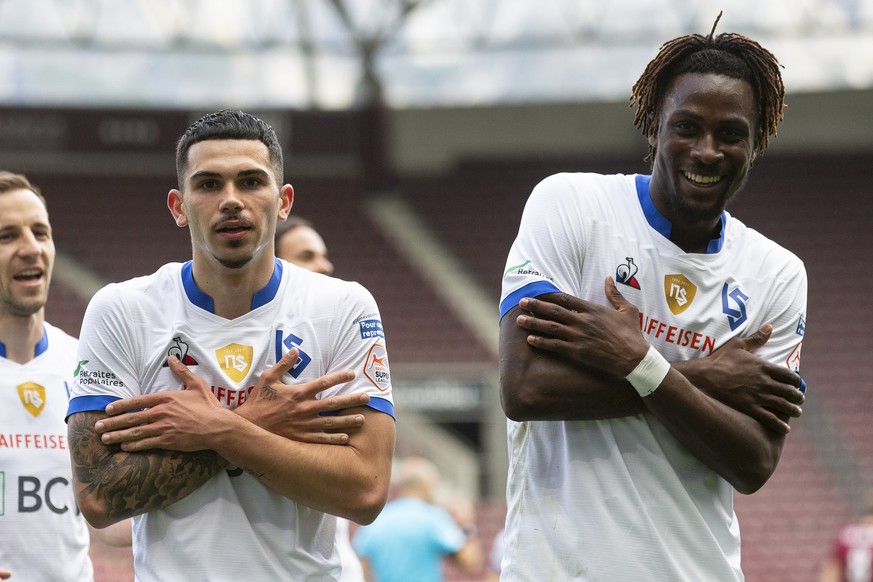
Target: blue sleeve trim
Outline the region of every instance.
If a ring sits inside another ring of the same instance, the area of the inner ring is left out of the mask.
[[[396,419],[394,412],[394,407],[393,403],[386,399],[371,396],[368,407],[387,414]],[[335,411],[329,411],[320,413],[321,416],[336,416],[343,410],[337,410]]]
[[[65,421],[74,413],[92,411],[98,411],[103,412],[108,404],[121,399],[120,397],[108,395],[90,395],[76,397],[70,400]]]
[[[532,282],[509,294],[500,304],[500,319],[513,308],[517,306],[520,300],[525,297],[535,297],[543,294],[561,292],[551,281],[540,280]]]

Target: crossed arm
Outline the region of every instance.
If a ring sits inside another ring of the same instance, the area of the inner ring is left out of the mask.
[[[750,493],[761,487],[775,470],[789,428],[787,419],[801,415],[800,377],[786,368],[769,363],[751,352],[769,340],[770,326],[746,338],[735,339],[704,359],[675,363],[655,393],[643,399],[624,378],[641,360],[650,346],[639,329],[639,311],[622,297],[610,278],[604,287],[611,306],[602,306],[564,294],[549,294],[537,299],[526,299],[500,321],[500,374],[501,402],[508,417],[517,420],[587,420],[613,418],[647,412],[653,414],[691,453],[731,483],[739,492]]]
[[[104,527],[126,517],[169,506],[188,495],[230,464],[246,471],[279,494],[307,506],[364,523],[372,521],[386,502],[394,442],[394,422],[390,416],[366,407],[370,397],[364,394],[346,395],[317,400],[315,394],[353,378],[353,371],[335,372],[302,385],[286,386],[279,381],[297,358],[294,349],[260,377],[250,399],[234,411],[222,408],[212,395],[206,383],[172,357],[169,366],[188,389],[160,392],[112,402],[104,412],[76,413],[68,419],[68,429],[74,480],[79,507],[92,526]],[[320,416],[320,412],[342,410],[340,416]]]

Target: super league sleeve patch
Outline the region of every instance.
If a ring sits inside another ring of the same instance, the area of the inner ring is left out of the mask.
[[[379,319],[366,319],[358,321],[361,340],[379,338],[384,338],[384,333],[382,323]]]
[[[363,372],[366,378],[382,392],[386,391],[391,387],[390,378],[390,371],[386,348],[383,344],[376,342],[371,347],[367,354],[364,365]]]

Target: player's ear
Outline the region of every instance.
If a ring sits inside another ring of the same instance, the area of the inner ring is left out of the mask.
[[[293,187],[289,184],[285,184],[280,189],[280,201],[278,213],[278,217],[280,221],[286,220],[290,213],[293,204],[294,194]]]
[[[181,190],[173,189],[168,192],[167,204],[170,211],[174,218],[176,224],[180,227],[184,227],[188,225],[188,220],[185,212]]]

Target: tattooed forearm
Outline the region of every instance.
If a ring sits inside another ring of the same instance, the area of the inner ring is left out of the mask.
[[[116,520],[166,507],[187,496],[226,466],[226,462],[211,450],[186,453],[160,450],[138,453],[125,453],[117,446],[103,444],[94,428],[96,421],[105,416],[101,413],[76,413],[67,420],[73,475],[80,503],[89,498],[90,505],[100,507],[103,512]]]

